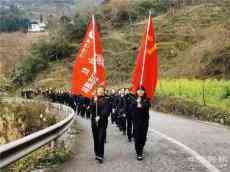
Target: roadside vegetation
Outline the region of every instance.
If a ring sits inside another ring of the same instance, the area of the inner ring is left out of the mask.
[[[43,170],[47,168],[49,169],[54,168],[57,166],[58,166],[68,160],[72,157],[72,153],[69,146],[62,144],[63,145],[58,144],[60,145],[55,145],[53,148],[51,145],[47,145],[41,148],[30,154],[22,159],[19,160],[14,163],[3,169],[2,170],[1,172],[30,172],[34,170]]]
[[[182,98],[197,102],[201,105],[214,107],[221,108],[227,110],[229,110],[230,104],[230,81],[222,80],[198,80],[178,79],[174,79],[172,80],[160,80],[157,90],[157,96],[162,96]]]
[[[54,116],[47,106],[43,104],[27,102],[18,103],[13,101],[14,102],[1,102],[0,100],[0,107],[1,105],[0,114],[0,144],[4,144],[10,142],[28,135],[32,133],[47,127],[56,123],[57,121],[56,116]]]
[[[153,101],[153,108],[158,111],[173,114],[181,115],[196,119],[214,122],[230,126],[230,82],[227,80],[199,80],[177,79],[170,80],[160,80],[156,92],[156,96]]]
[[[22,102],[20,103],[12,101],[8,103],[4,101],[0,101],[0,107],[1,105],[0,114],[0,144],[4,144],[21,138],[47,127],[57,123],[60,119],[55,115],[53,113],[45,104],[41,103]],[[53,145],[55,146],[48,145],[41,148],[31,154],[20,160],[7,167],[8,168],[1,169],[1,171],[6,172],[15,172],[26,171],[24,172],[30,171],[34,169],[40,169],[56,165],[62,163],[71,157],[71,152],[69,146],[65,145],[61,141]]]
[[[29,53],[24,57],[22,61],[17,64],[16,65],[11,75],[11,78],[14,84],[18,86],[22,86],[26,83],[31,82],[33,81],[37,74],[43,71],[49,67],[49,63],[51,62],[60,60],[69,56],[71,49],[67,43],[63,41],[58,42],[47,40],[45,41],[41,41],[34,44],[33,45]]]

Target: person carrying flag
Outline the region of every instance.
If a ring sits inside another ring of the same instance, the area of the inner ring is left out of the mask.
[[[73,67],[72,80],[72,95],[81,95],[90,99],[91,99],[90,105],[91,121],[92,130],[94,143],[94,150],[96,158],[94,158],[103,164],[104,152],[104,147],[106,132],[107,122],[110,111],[109,99],[105,95],[106,78],[105,73],[105,68],[103,54],[100,39],[99,25],[95,21],[95,17],[92,15],[92,19],[89,24],[85,36],[78,53],[76,58],[76,62]]]
[[[132,115],[133,119],[134,135],[135,147],[137,156],[137,160],[143,160],[143,149],[145,145],[147,136],[149,120],[149,115],[150,101],[154,95],[155,90],[157,85],[158,71],[158,63],[157,50],[155,42],[154,26],[153,19],[150,12],[148,24],[143,38],[141,46],[138,53],[134,72],[132,78],[132,92],[135,96],[135,98],[132,102],[132,108],[133,112]]]
[[[149,124],[149,114],[150,102],[143,87],[142,87],[138,89],[134,99],[131,100],[132,115],[134,130],[135,149],[136,150],[137,160],[139,160],[139,161],[143,159],[143,149],[145,145],[147,137],[147,135]]]
[[[91,124],[93,136],[94,144],[95,160],[98,160],[99,163],[103,163],[104,155],[104,148],[106,136],[106,132],[108,117],[110,113],[110,103],[108,98],[106,98],[105,93],[105,89],[102,87],[98,87],[96,91],[96,93],[93,99],[90,104],[91,120]]]

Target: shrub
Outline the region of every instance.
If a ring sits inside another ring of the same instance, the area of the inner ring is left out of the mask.
[[[11,75],[12,80],[14,84],[21,86],[28,82],[32,81],[36,76],[37,74],[45,69],[49,66],[49,62],[55,61],[56,60],[60,60],[69,57],[71,53],[72,49],[67,42],[68,41],[59,41],[53,40],[55,41],[41,41],[37,43],[33,44],[33,45],[30,51],[22,61],[17,64],[16,65],[14,70]]]
[[[8,137],[14,132],[17,138],[25,136],[39,130],[54,124],[58,121],[57,120],[53,114],[51,114],[51,112],[47,110],[47,106],[44,104],[33,103],[27,102],[17,103],[13,102],[15,103],[0,103],[1,107],[0,114],[0,122],[2,122],[4,127],[4,129],[2,129],[3,133],[6,136],[4,140],[11,141],[13,140]],[[13,132],[12,130],[15,128]]]
[[[142,17],[144,16],[148,16],[149,9],[150,10],[151,10],[153,15],[159,15],[159,14],[167,11],[169,7],[170,3],[170,1],[168,0],[160,0],[162,1],[154,0],[145,0],[141,1],[134,1],[133,6],[134,9],[135,7],[135,11],[139,14],[137,15]]]
[[[45,69],[48,65],[47,60],[46,60],[42,58],[36,54],[29,54],[25,59],[17,64],[16,65],[14,70],[11,75],[11,76],[13,83],[19,86],[21,86],[26,83],[33,80],[37,73]]]
[[[81,39],[83,38],[85,34],[85,30],[87,27],[89,19],[87,16],[82,16],[78,14],[76,14],[74,18],[74,22],[72,26],[72,28],[70,32],[71,37],[72,41],[73,39],[77,40],[75,39]],[[68,29],[67,27],[66,29]]]
[[[61,41],[68,42],[77,41],[81,40],[84,36],[85,32],[85,30],[87,27],[89,19],[89,17],[84,15],[85,16],[82,16],[77,13],[74,17],[70,18],[63,16],[61,17],[59,22],[54,24],[54,22],[52,25],[51,21],[48,25],[48,27],[50,38],[56,42]]]
[[[69,57],[71,54],[71,50],[70,46],[67,41],[68,40],[62,39],[64,40],[57,40],[57,39],[53,41],[44,41],[34,44],[34,45],[31,50],[32,52],[32,54],[37,55],[42,59],[47,59],[45,60],[51,61],[60,60]]]

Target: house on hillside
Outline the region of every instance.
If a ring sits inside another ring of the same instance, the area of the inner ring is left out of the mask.
[[[34,21],[35,22],[31,22],[28,29],[28,32],[44,32],[46,27],[46,24],[44,23],[42,23]]]

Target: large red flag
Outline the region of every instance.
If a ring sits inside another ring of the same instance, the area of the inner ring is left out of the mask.
[[[132,78],[132,93],[136,93],[137,89],[143,86],[147,94],[148,98],[152,98],[155,92],[156,87],[157,83],[158,69],[158,61],[157,50],[155,42],[154,25],[152,16],[149,17],[148,25],[145,32],[139,52],[137,56],[136,64],[134,72]]]
[[[88,26],[88,28],[86,34],[76,58],[76,61],[73,68],[72,79],[72,93],[75,95],[81,95],[90,98],[92,98],[94,92],[96,87],[99,86],[105,86],[106,82],[105,76],[104,59],[102,53],[102,49],[100,39],[100,34],[97,26],[95,23],[94,17],[92,17],[92,20]]]

